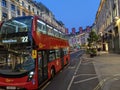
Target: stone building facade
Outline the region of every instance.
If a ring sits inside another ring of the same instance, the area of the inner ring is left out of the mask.
[[[119,53],[120,51],[120,17],[119,19],[120,13],[120,0],[101,0],[96,16],[95,22],[96,26],[97,33],[100,35],[101,35],[101,37],[102,49],[106,51]]]
[[[73,49],[86,48],[88,44],[88,40],[87,39],[89,38],[89,34],[92,29],[93,28],[89,26],[87,27],[81,31],[75,32],[74,34],[72,33],[67,35],[69,42],[71,48]],[[87,30],[87,28],[88,28],[88,29]]]
[[[40,2],[36,2],[32,0],[0,0],[0,21],[4,21],[15,17],[22,16],[34,15],[38,15],[42,17],[40,18],[42,18],[48,22],[51,23],[58,28],[60,28],[58,29],[65,33],[65,29],[64,24],[55,19],[55,18],[52,12],[45,6]]]

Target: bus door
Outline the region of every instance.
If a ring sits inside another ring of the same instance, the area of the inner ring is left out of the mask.
[[[38,51],[38,83],[40,84],[46,80],[47,80],[48,76],[47,62],[47,52],[45,51]]]
[[[62,69],[64,66],[64,53],[63,49],[60,49],[60,53],[61,63]]]

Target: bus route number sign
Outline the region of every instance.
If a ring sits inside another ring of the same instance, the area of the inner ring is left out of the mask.
[[[21,37],[23,43],[26,42],[28,42],[28,36],[23,36],[25,37]]]

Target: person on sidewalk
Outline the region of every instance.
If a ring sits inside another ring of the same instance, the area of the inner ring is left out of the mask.
[[[97,55],[101,55],[101,48],[100,47],[96,50],[98,51],[97,54]]]

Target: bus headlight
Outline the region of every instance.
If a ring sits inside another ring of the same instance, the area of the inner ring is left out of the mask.
[[[32,70],[28,75],[28,81],[31,81],[34,75],[34,72]]]

